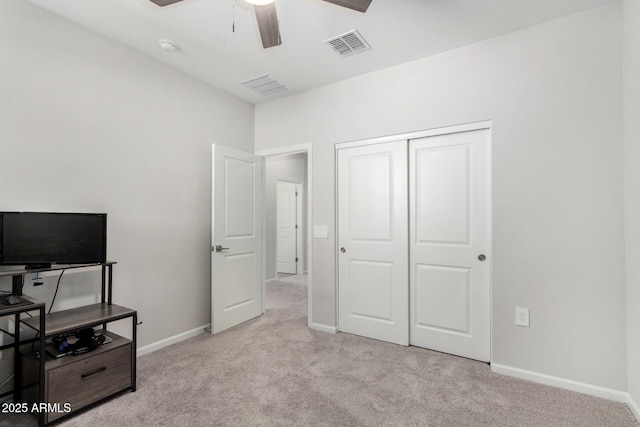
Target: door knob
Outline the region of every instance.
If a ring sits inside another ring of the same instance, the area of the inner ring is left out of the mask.
[[[342,252],[340,253],[345,253],[346,251],[347,250],[343,247],[341,247],[340,251]]]
[[[228,250],[229,248],[222,247],[222,245],[216,245],[215,247],[215,251],[218,252],[220,252],[224,250]]]
[[[486,256],[483,254],[481,254],[478,256],[478,260],[483,261],[487,260],[486,259]]]

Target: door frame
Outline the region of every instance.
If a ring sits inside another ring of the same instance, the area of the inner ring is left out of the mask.
[[[306,254],[307,262],[307,295],[308,305],[307,309],[308,327],[312,328],[313,324],[312,307],[312,288],[313,283],[312,272],[313,247],[312,232],[312,221],[313,205],[312,188],[313,166],[312,143],[306,143],[302,144],[294,145],[270,149],[256,151],[255,154],[264,158],[268,158],[273,157],[290,154],[307,153],[307,191],[306,195],[307,199],[307,216],[306,220],[307,238],[307,250]],[[263,292],[263,301],[266,301],[265,270],[265,264],[263,261],[263,273],[262,271],[263,282],[262,286]],[[263,249],[263,254],[266,254],[266,235],[263,231],[262,241]],[[262,218],[264,230],[266,220],[265,203],[263,203],[263,213]],[[263,179],[263,188],[265,183]]]
[[[492,141],[492,120],[487,120],[410,132],[338,143],[334,144],[334,164],[335,176],[334,203],[335,209],[334,216],[336,225],[334,230],[335,236],[334,256],[335,260],[335,319],[336,329],[339,330],[339,275],[338,268],[339,256],[338,213],[338,150],[347,148],[391,142],[399,140],[408,140],[427,137],[487,129],[490,135],[490,141]],[[487,192],[490,202],[488,208],[488,214],[490,218],[488,225],[489,243],[488,241],[489,281],[489,341],[490,364],[493,360],[493,323],[492,260],[493,248],[492,244],[493,230],[492,226],[493,210],[493,200],[492,191],[493,187],[492,146],[490,142],[489,151],[489,175]],[[407,318],[408,324],[411,319]]]
[[[279,182],[294,184],[297,192],[296,201],[296,223],[298,227],[296,230],[296,257],[299,261],[296,261],[296,275],[301,275],[305,273],[301,268],[302,250],[301,252],[302,244],[302,213],[303,183],[294,180],[286,179],[276,178],[276,195],[277,193]],[[277,225],[276,226],[276,252],[275,267],[276,279],[278,273],[277,244]],[[277,223],[278,215],[278,209],[276,203],[276,225]]]

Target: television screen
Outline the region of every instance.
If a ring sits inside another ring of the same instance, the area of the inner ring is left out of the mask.
[[[64,213],[16,212],[0,212],[0,264],[22,265],[51,263],[58,264],[97,263],[106,261],[106,214]]]

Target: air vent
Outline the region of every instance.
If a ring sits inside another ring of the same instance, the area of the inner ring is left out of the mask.
[[[248,80],[241,82],[241,86],[242,85],[255,91],[265,96],[272,96],[286,92],[291,90],[283,84],[273,79],[267,74],[261,76]]]
[[[336,53],[343,57],[351,55],[366,50],[371,49],[370,45],[363,38],[358,31],[355,29],[327,40],[324,43],[328,44]]]

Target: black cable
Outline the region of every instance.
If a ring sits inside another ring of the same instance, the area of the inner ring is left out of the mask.
[[[34,353],[35,353],[35,348],[34,348],[36,340],[38,340],[38,339],[40,332],[38,331],[35,336],[32,340],[31,345],[31,352]]]
[[[51,303],[49,308],[48,313],[51,313],[51,310],[55,301],[58,291],[60,283],[60,281],[66,269],[63,269],[58,279],[55,292]]]

